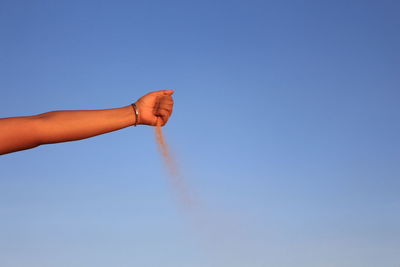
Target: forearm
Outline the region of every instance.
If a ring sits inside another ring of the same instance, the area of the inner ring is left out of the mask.
[[[131,106],[127,106],[119,108],[100,110],[87,110],[65,111],[57,111],[41,114],[36,116],[37,131],[40,144],[46,144],[70,141],[79,140],[114,131],[133,125],[135,122],[135,117]]]
[[[83,139],[113,131],[118,130],[132,125],[136,122],[133,110],[131,106],[127,106],[119,108],[100,110],[57,111],[49,112],[34,116],[1,119],[0,128],[0,154],[8,153],[31,148],[44,144],[56,143]]]

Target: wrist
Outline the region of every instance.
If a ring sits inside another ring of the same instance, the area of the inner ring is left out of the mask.
[[[139,125],[139,111],[137,106],[136,103],[132,103],[131,105],[133,112],[134,122],[133,126],[135,126]]]

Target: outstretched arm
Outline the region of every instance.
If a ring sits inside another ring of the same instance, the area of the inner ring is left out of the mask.
[[[43,144],[47,144],[78,140],[87,138],[121,129],[133,125],[149,125],[154,126],[158,124],[165,125],[171,115],[173,106],[172,94],[173,90],[164,90],[150,93],[142,97],[136,102],[136,106],[139,112],[139,116],[137,121],[132,105],[112,109],[92,110],[55,111],[33,116],[5,118],[0,120],[0,155],[26,149],[32,148]]]

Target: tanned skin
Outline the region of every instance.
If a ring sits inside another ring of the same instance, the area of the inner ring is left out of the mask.
[[[49,144],[79,140],[114,131],[134,125],[144,125],[155,126],[158,124],[165,125],[172,113],[174,103],[172,98],[173,90],[163,90],[149,93],[143,96],[135,103],[139,113],[138,122],[136,119],[133,107],[131,105],[112,109],[94,110],[84,110],[54,111],[32,116],[14,117],[0,119],[0,155],[36,147],[45,144]]]

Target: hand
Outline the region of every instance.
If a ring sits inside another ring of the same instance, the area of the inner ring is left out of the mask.
[[[143,96],[135,103],[139,113],[139,116],[137,124],[141,124],[146,125],[155,126],[159,125],[164,126],[167,122],[172,113],[173,107],[174,102],[172,98],[173,90],[162,90],[149,93]]]

